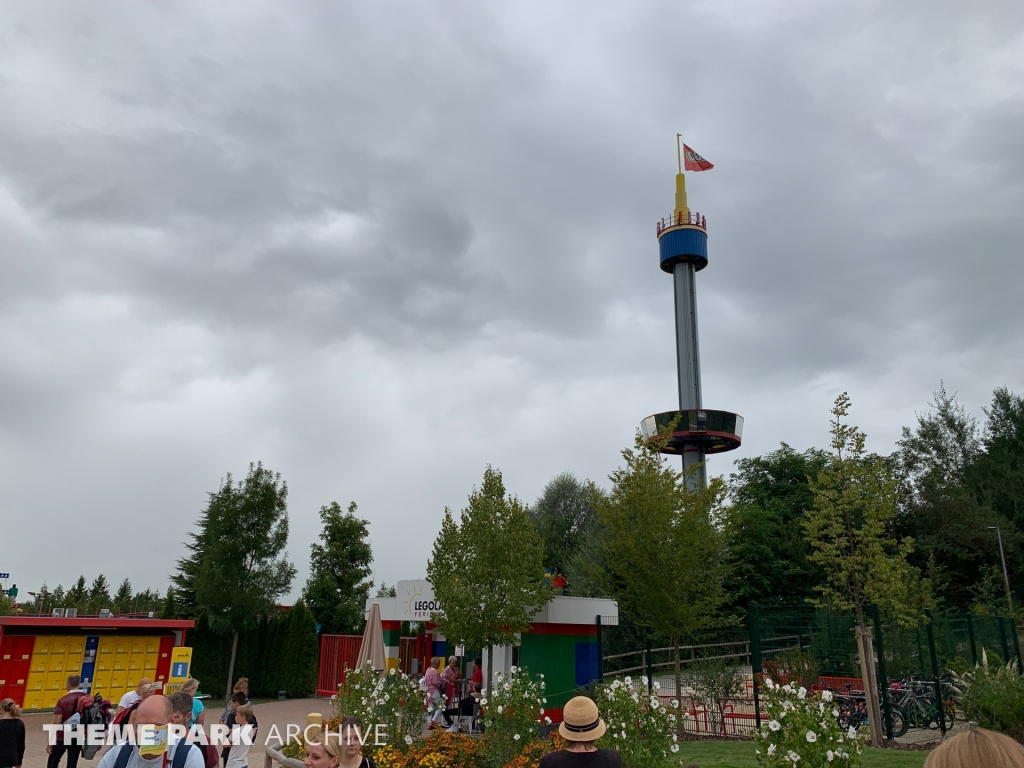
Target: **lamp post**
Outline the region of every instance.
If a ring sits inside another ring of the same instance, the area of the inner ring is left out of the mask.
[[[997,526],[989,526],[989,530],[996,530],[998,541],[1006,592],[1010,617],[1012,618],[1013,614],[1013,609],[1010,585],[1008,577],[1008,573],[1005,558],[1004,548],[1001,537],[1001,529]]]

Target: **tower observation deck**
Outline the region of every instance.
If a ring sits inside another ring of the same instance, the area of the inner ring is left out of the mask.
[[[675,208],[671,215],[659,220],[656,229],[659,245],[661,270],[672,275],[674,288],[679,410],[660,413],[645,418],[641,424],[642,435],[650,440],[672,425],[672,431],[661,453],[681,455],[687,484],[691,487],[706,485],[705,455],[733,450],[741,445],[743,418],[732,412],[704,409],[702,396],[696,297],[696,273],[708,266],[707,225],[705,216],[688,208],[681,151],[679,172],[676,177]],[[689,167],[691,150],[687,150]]]

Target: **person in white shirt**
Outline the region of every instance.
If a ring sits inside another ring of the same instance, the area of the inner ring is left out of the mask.
[[[234,711],[234,720],[238,730],[232,729],[232,745],[229,750],[225,768],[248,768],[248,753],[251,746],[249,742],[253,740],[255,735],[250,724],[253,718],[253,708],[249,705],[241,705]]]
[[[124,694],[121,698],[115,711],[115,716],[132,705],[142,700],[141,691],[143,686],[153,683],[148,677],[142,677],[137,688]]]
[[[138,747],[130,744],[112,746],[99,762],[97,768],[159,768],[163,755],[142,756]],[[136,711],[136,725],[167,726],[172,717],[173,711],[169,699],[161,695],[152,695],[141,703]],[[184,741],[167,746],[167,768],[205,768],[205,762],[201,749]],[[179,756],[175,759],[181,749],[187,750],[183,759]]]

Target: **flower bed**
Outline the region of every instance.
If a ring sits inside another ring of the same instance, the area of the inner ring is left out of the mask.
[[[829,768],[835,765],[857,768],[861,765],[862,737],[855,728],[843,729],[839,724],[839,711],[827,690],[819,694],[809,694],[805,688],[778,684],[766,678],[763,688],[763,701],[767,718],[755,736],[758,765],[764,768]]]

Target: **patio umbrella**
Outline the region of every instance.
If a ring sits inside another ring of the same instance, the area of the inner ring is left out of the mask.
[[[379,605],[378,603],[373,603],[371,608],[370,615],[367,621],[360,647],[358,662],[360,667],[369,662],[374,669],[382,673],[385,669],[385,651]]]

